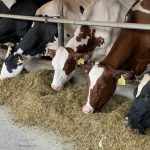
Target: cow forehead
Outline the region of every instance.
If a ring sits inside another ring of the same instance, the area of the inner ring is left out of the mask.
[[[99,77],[103,74],[104,70],[104,68],[103,67],[99,67],[98,64],[95,64],[93,68],[91,70],[89,74],[90,80],[90,84],[91,82],[90,87],[90,88],[94,88],[95,85]]]
[[[67,61],[68,57],[69,57],[69,53],[67,51],[64,47],[60,47],[56,52],[56,54],[52,61],[52,65],[56,66],[54,67],[59,67],[63,69],[64,66],[66,61]]]

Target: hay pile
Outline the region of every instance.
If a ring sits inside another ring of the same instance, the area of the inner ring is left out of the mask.
[[[17,122],[32,126],[32,125],[36,125],[46,127],[51,130],[55,131],[67,136],[72,140],[76,142],[77,150],[94,150],[103,149],[99,147],[102,147],[106,150],[149,150],[150,144],[149,135],[150,137],[150,132],[146,135],[141,135],[139,136],[133,133],[130,129],[125,127],[123,121],[125,113],[126,115],[127,110],[131,104],[131,102],[121,97],[115,96],[106,104],[101,113],[96,113],[91,115],[87,115],[83,114],[81,110],[84,102],[82,101],[86,99],[87,87],[83,86],[79,87],[68,84],[62,92],[56,92],[51,89],[50,86],[52,80],[53,72],[51,71],[42,70],[40,71],[35,71],[31,73],[24,73],[15,78],[11,79],[7,79],[0,82],[0,105],[6,105],[11,106],[13,114],[13,120]]]

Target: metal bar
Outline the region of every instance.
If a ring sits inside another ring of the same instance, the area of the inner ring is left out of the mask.
[[[58,23],[58,46],[64,46],[64,24],[62,23]],[[57,0],[57,8],[58,14],[62,20],[63,17],[63,4],[62,0]]]
[[[48,19],[44,17],[34,17],[28,16],[12,15],[4,14],[0,14],[0,18],[8,18],[13,19],[26,20],[33,21],[44,22],[61,23],[67,24],[82,25],[96,26],[107,27],[120,28],[135,29],[146,30],[150,30],[150,24],[145,24],[129,23],[124,23],[114,22],[110,22],[94,21],[88,21],[76,20],[66,19],[52,18],[48,18]]]

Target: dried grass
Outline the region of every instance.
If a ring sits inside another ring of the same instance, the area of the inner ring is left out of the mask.
[[[13,119],[16,123],[17,122],[30,126],[35,125],[41,126],[60,133],[63,135],[68,136],[71,140],[75,141],[78,150],[97,150],[101,149],[108,150],[150,150],[150,132],[147,133],[147,135],[137,135],[133,133],[130,129],[125,127],[123,121],[125,115],[127,111],[131,104],[131,102],[126,99],[122,97],[116,96],[112,97],[110,101],[105,105],[101,112],[90,115],[83,114],[81,110],[84,103],[83,101],[86,99],[87,87],[83,86],[76,86],[69,84],[67,84],[64,90],[60,92],[56,92],[51,89],[50,85],[52,80],[53,72],[45,70],[41,70],[28,73],[24,73],[15,78],[11,79],[7,79],[0,82],[0,105],[6,105],[11,106]],[[102,147],[104,148],[100,148],[99,145]]]

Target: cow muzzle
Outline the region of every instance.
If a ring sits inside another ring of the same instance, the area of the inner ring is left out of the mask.
[[[63,88],[63,86],[57,86],[52,84],[51,87],[53,90],[58,91],[62,90]]]
[[[87,104],[85,106],[84,105],[82,110],[84,114],[90,114],[94,112],[94,110],[91,105]]]

